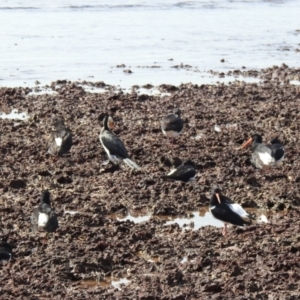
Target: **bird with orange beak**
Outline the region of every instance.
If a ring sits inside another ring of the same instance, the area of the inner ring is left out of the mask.
[[[244,219],[249,217],[248,213],[238,204],[233,202],[231,199],[221,194],[220,187],[214,186],[211,193],[210,203],[209,208],[212,215],[217,219],[224,222],[224,227],[221,233],[225,236],[227,233],[227,223],[232,224],[238,226],[243,226],[250,223]]]
[[[283,160],[285,153],[283,146],[276,137],[272,140],[270,145],[264,145],[262,142],[262,137],[258,134],[254,134],[251,138],[242,145],[241,148],[245,148],[249,145],[251,145],[252,151],[251,163],[253,164],[255,168],[260,169],[277,164]]]

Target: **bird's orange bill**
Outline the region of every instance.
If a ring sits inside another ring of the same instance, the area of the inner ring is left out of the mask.
[[[244,143],[241,147],[242,149],[246,147],[250,144],[251,144],[253,140],[251,137],[249,140]]]
[[[221,204],[221,202],[220,197],[218,193],[215,194],[219,203]]]

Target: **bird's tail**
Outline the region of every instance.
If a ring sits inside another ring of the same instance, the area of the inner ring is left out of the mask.
[[[128,158],[127,158],[123,160],[129,167],[135,169],[139,170],[142,168],[140,167],[134,162]]]

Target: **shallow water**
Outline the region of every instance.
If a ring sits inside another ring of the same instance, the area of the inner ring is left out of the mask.
[[[149,221],[151,218],[160,220],[165,222],[165,226],[174,224],[178,224],[181,228],[186,229],[191,229],[196,230],[202,227],[207,226],[223,227],[224,223],[214,218],[207,208],[203,208],[198,211],[189,213],[192,217],[170,216],[166,215],[163,216],[159,215],[144,214],[141,212],[136,212],[129,214],[125,217],[118,217],[114,215],[111,215],[112,218],[116,218],[119,221],[124,222],[128,220],[132,221],[136,224]],[[252,208],[253,209],[246,208],[246,211],[256,216],[256,221],[258,224],[263,223],[268,223],[268,216],[274,213],[266,211],[260,209],[256,209]]]
[[[124,218],[118,218],[117,216],[117,220],[123,222],[127,221],[128,220],[129,220],[137,224],[138,223],[149,221],[151,217],[151,215],[141,215],[133,216],[130,214],[129,214]]]
[[[0,119],[6,119],[19,120],[26,121],[29,117],[27,113],[23,112],[19,113],[18,110],[14,109],[9,113],[0,112]]]
[[[137,256],[144,259],[149,262],[160,262],[161,260],[162,259],[158,256],[153,256],[149,254],[145,251],[140,251],[136,253]]]
[[[40,88],[36,90],[32,90],[29,94],[28,92],[28,95],[42,95],[46,94],[50,95],[54,94],[58,94],[57,92],[52,90],[48,88]]]
[[[119,290],[123,289],[122,288],[122,285],[126,285],[130,284],[130,281],[126,278],[121,278],[105,277],[104,279],[98,280],[92,279],[86,280],[82,280],[81,283],[81,287],[86,288],[91,288],[100,286],[101,287],[106,287],[111,286]]]
[[[215,219],[209,211],[205,211],[204,215],[199,214],[199,212],[194,212],[192,213],[193,217],[191,218],[182,218],[180,217],[175,219],[171,221],[166,222],[165,226],[166,225],[177,224],[182,228],[186,228],[196,230],[202,227],[207,226],[223,227],[223,222],[219,221],[220,220]],[[194,224],[193,225],[193,226],[190,225]]]
[[[2,29],[0,33],[0,86],[15,86],[22,85],[33,86],[37,79],[44,85],[58,79],[101,81],[114,85],[119,85],[125,88],[133,85],[151,83],[155,85],[163,83],[179,84],[183,82],[208,83],[216,80],[205,72],[211,69],[221,71],[240,68],[244,65],[247,69],[268,67],[284,63],[296,67],[300,67],[299,39],[300,32],[299,21],[300,1],[295,0],[281,1],[234,1],[226,0],[186,1],[168,0],[164,1],[112,0],[108,1],[58,0],[49,1],[25,0],[16,1],[4,0],[0,2],[0,22]],[[182,63],[192,67],[174,68]],[[123,73],[123,69],[132,69],[132,74]],[[125,68],[116,66],[125,63]]]

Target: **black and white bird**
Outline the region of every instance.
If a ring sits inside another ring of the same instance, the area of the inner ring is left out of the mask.
[[[223,235],[226,235],[227,231],[227,224],[229,223],[238,226],[243,226],[249,223],[248,221],[244,220],[244,218],[249,218],[249,215],[239,204],[235,203],[229,198],[221,194],[221,191],[219,187],[215,186],[212,190],[209,208],[211,213],[217,219],[225,223],[222,232]]]
[[[66,127],[64,123],[64,119],[61,117],[55,117],[54,120],[54,124],[55,130],[51,132],[49,140],[50,140],[49,146],[48,149],[48,153],[49,153],[54,156],[61,156],[66,153],[71,149],[72,145],[72,135],[70,130]]]
[[[0,241],[0,261],[3,260],[10,260],[12,256],[12,247],[5,241]]]
[[[252,152],[251,162],[255,168],[260,169],[277,164],[283,160],[285,153],[283,146],[276,137],[272,140],[270,145],[266,145],[262,144],[262,138],[260,134],[255,134],[240,147],[244,148],[251,144]]]
[[[173,112],[173,114],[168,115],[162,118],[161,123],[161,128],[164,135],[169,138],[173,141],[174,139],[178,137],[178,136],[181,132],[183,128],[183,121],[181,118],[181,110],[180,112],[179,108],[175,108]]]
[[[107,154],[110,161],[114,164],[118,164],[122,161],[127,164],[130,168],[140,170],[141,168],[134,162],[129,158],[127,151],[123,143],[110,129],[111,126],[112,128],[113,123],[112,118],[109,116],[105,116],[103,122],[103,127],[100,133],[99,138],[102,145],[104,149]]]
[[[57,217],[55,211],[51,208],[50,203],[50,194],[48,190],[42,192],[41,196],[40,205],[34,209],[34,213],[33,211],[31,218],[32,230],[34,232],[38,231],[55,232],[58,228],[59,227]]]
[[[176,168],[166,175],[163,175],[162,178],[170,180],[187,182],[191,181],[195,179],[196,172],[195,165],[191,160],[188,160]]]

